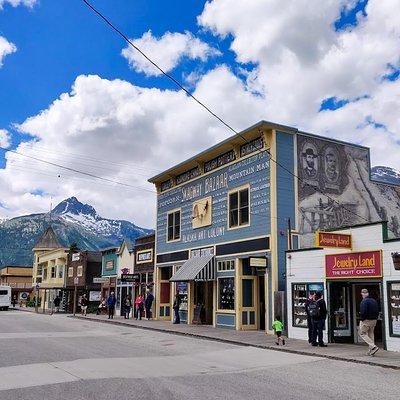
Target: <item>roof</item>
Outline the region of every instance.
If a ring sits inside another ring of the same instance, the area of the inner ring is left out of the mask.
[[[49,226],[45,232],[34,246],[33,249],[56,249],[64,247],[60,244],[56,234],[51,226]]]
[[[189,168],[197,166],[199,161],[207,161],[221,154],[221,152],[232,150],[232,145],[238,145],[243,144],[243,136],[247,141],[255,138],[259,135],[257,130],[263,128],[281,130],[287,132],[295,133],[299,130],[296,128],[275,123],[263,120],[242,131],[238,134],[233,135],[187,160],[180,163],[157,175],[149,179],[149,182],[154,183],[163,181],[168,179],[168,175],[175,175],[184,172]]]

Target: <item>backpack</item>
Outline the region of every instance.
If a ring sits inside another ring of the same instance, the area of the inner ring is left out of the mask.
[[[314,302],[312,302],[308,305],[308,309],[310,317],[315,319],[319,317],[320,315],[320,307],[318,303],[318,301]]]

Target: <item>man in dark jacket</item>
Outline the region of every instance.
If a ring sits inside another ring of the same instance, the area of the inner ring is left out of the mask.
[[[313,338],[313,331],[312,318],[310,315],[309,309],[309,305],[315,301],[315,294],[314,292],[310,292],[308,298],[305,303],[305,309],[307,316],[308,339],[308,343],[311,344],[312,344]]]
[[[145,306],[146,316],[147,320],[150,320],[152,316],[152,310],[151,312],[153,302],[154,300],[154,296],[151,292],[150,289],[147,293],[147,295],[145,301]]]
[[[325,301],[322,297],[322,293],[318,291],[315,295],[315,303],[310,303],[309,308],[310,315],[312,318],[313,331],[312,346],[328,347],[323,341],[323,331],[325,326],[325,322],[327,315],[327,309]]]
[[[113,319],[114,313],[115,308],[116,300],[114,293],[115,292],[111,292],[111,293],[107,300],[108,312],[108,319]]]
[[[374,338],[374,332],[377,321],[379,314],[379,307],[377,301],[369,296],[369,293],[367,289],[361,289],[361,295],[363,299],[360,305],[360,317],[359,334],[362,339],[368,344],[369,348],[367,354],[372,356],[380,349],[375,345]]]

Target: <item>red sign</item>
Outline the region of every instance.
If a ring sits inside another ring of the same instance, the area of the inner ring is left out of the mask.
[[[352,249],[352,238],[351,234],[340,234],[336,233],[316,231],[316,246],[319,247],[342,248]]]
[[[326,278],[332,279],[359,278],[373,278],[382,277],[382,262],[381,251],[366,251],[368,252],[363,252],[339,254],[325,255]]]

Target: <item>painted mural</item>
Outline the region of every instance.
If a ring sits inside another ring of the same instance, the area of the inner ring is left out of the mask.
[[[369,153],[366,148],[347,145],[310,136],[298,135],[298,146],[299,202],[299,230],[302,235],[301,246],[313,246],[314,233],[317,229],[321,230],[383,220],[388,220],[389,237],[400,237],[400,186],[394,186],[376,182],[370,179]]]
[[[245,239],[268,234],[270,225],[270,209],[269,194],[270,190],[269,173],[270,163],[267,151],[262,151],[193,180],[188,183],[172,189],[158,196],[157,245],[157,252],[161,253],[205,246],[225,242]],[[229,229],[227,220],[228,214],[228,191],[249,184],[250,194],[250,225],[239,229]],[[173,242],[167,242],[166,237],[168,211],[181,209],[181,231],[180,240]]]

